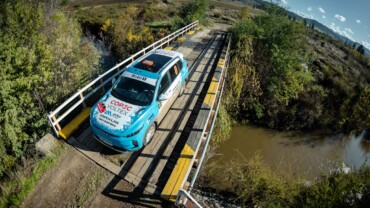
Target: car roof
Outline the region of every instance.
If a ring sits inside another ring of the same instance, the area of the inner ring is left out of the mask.
[[[134,68],[144,70],[151,72],[157,73],[158,72],[174,58],[155,53],[151,53],[153,54],[150,54],[140,61],[134,64],[133,65]]]
[[[174,59],[178,58],[183,59],[183,54],[175,51],[160,49],[158,49],[140,58],[129,66],[126,71],[135,74],[146,77],[154,79],[159,79],[163,71],[168,65],[168,63],[171,63]],[[149,66],[143,63],[145,61],[153,61],[152,65]]]

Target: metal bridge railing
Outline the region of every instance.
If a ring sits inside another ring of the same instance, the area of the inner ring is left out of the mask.
[[[114,78],[116,77],[125,70],[125,67],[120,67],[126,64],[131,63],[135,61],[135,59],[149,52],[158,48],[162,48],[166,44],[168,45],[174,40],[178,37],[183,35],[198,25],[199,21],[198,20],[184,27],[161,39],[153,43],[145,48],[134,54],[99,76],[77,92],[69,98],[57,108],[48,115],[49,121],[56,135],[59,136],[59,132],[62,128],[60,122],[64,119],[74,110],[81,105],[86,108],[86,106],[84,101],[106,85]],[[99,85],[93,88],[95,84]],[[115,73],[112,75],[110,74]]]
[[[210,121],[211,125],[209,130],[205,129],[205,131],[208,131],[207,138],[206,137],[205,143],[202,149],[202,153],[198,161],[197,166],[194,173],[191,178],[189,177],[191,168],[189,168],[187,175],[184,180],[181,186],[178,194],[176,200],[176,204],[179,205],[186,206],[188,200],[191,202],[193,206],[201,208],[202,206],[190,195],[195,183],[199,173],[204,160],[211,137],[218,112],[221,101],[222,96],[226,80],[227,72],[229,61],[229,57],[231,42],[231,37],[229,37],[228,45],[227,48],[224,60],[225,60],[225,64],[223,68],[222,80],[222,85],[220,90],[216,108],[214,116],[211,118],[209,117],[205,126],[207,127]],[[199,155],[199,150],[197,150],[191,162],[192,165],[197,159]],[[185,183],[190,181],[190,184],[185,187]]]

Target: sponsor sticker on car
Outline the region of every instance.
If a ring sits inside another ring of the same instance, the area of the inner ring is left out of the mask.
[[[124,77],[128,77],[129,78],[138,80],[149,84],[155,86],[156,82],[156,79],[151,78],[135,74],[131,73],[132,72],[125,71],[123,74]]]
[[[104,103],[103,102],[99,102],[97,106],[100,113],[104,113],[106,111],[106,107]]]
[[[109,97],[105,102],[99,102],[97,105],[97,110],[95,116],[97,121],[103,125],[108,127],[113,130],[123,129],[126,126],[130,125],[132,121],[132,117],[135,116],[135,112],[137,112],[140,108],[141,107],[137,106],[118,100],[113,97]]]

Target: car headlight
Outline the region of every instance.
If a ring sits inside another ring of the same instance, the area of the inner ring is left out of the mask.
[[[132,133],[125,136],[126,137],[128,138],[129,137],[135,136],[136,135],[141,131],[144,126],[143,124],[138,130]]]

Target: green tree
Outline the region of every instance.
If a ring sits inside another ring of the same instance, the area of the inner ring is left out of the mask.
[[[208,9],[208,0],[194,0],[189,3],[184,5],[180,8],[180,15],[184,20],[186,25],[197,20],[203,20],[204,18],[205,13]]]
[[[69,18],[61,11],[56,11],[50,14],[45,13],[44,18],[44,23],[48,27],[43,27],[41,32],[47,35],[46,44],[52,49],[51,52],[53,58],[50,70],[53,75],[52,82],[48,83],[48,90],[41,96],[50,105],[55,106],[55,103],[61,102],[66,96],[82,87],[97,74],[98,74],[99,56],[98,52],[88,40],[84,38],[81,40],[82,33],[79,24],[74,20]],[[52,91],[52,97],[50,94]]]
[[[81,41],[81,32],[76,22],[72,21],[56,8],[39,1],[18,0],[14,1],[7,0],[0,3],[0,13],[2,14],[0,24],[0,86],[0,113],[0,177],[3,171],[13,166],[18,159],[22,157],[27,147],[34,142],[48,130],[46,114],[57,103],[62,101],[66,95],[74,91],[85,81],[92,77],[96,72],[99,61],[99,55],[89,42]]]
[[[228,104],[228,108],[232,114],[241,116],[241,119],[250,119],[254,121],[266,122],[268,120],[272,121],[279,114],[285,111],[290,103],[298,98],[300,94],[313,80],[312,74],[304,65],[308,60],[305,54],[307,49],[306,29],[303,25],[292,21],[287,18],[283,10],[276,7],[272,7],[265,13],[252,19],[242,18],[231,30],[233,37],[233,47],[230,68],[231,79],[228,83],[230,98]],[[237,108],[232,105],[237,104]]]
[[[352,48],[355,49],[356,47],[356,43],[353,43]]]
[[[360,54],[364,55],[365,51],[365,49],[363,45],[359,45],[359,48],[358,46],[357,50]]]
[[[351,117],[349,123],[354,124],[361,130],[364,129],[370,129],[370,88],[365,88],[361,93],[358,100],[357,101],[350,113]]]
[[[38,103],[36,94],[44,88],[50,80],[52,76],[51,72],[47,70],[52,62],[51,49],[44,44],[46,40],[46,36],[38,33],[38,29],[42,27],[42,8],[37,5],[28,5],[23,2],[19,1],[12,4],[8,1],[1,5],[1,13],[4,14],[1,22],[0,39],[0,62],[1,74],[0,82],[1,86],[0,91],[1,96],[0,107],[2,113],[0,116],[0,132],[3,148],[7,151],[0,154],[5,156],[1,162],[0,166],[4,169],[8,168],[14,165],[16,159],[22,156],[24,150],[23,144],[32,138],[34,139],[38,136],[37,128],[47,123],[41,117],[43,110],[40,108],[42,104]]]
[[[136,6],[129,6],[119,17],[112,21],[112,25],[107,32],[108,36],[112,43],[113,51],[121,58],[127,58],[131,54],[133,54],[139,50],[149,45],[155,40],[153,31],[146,27],[141,26],[136,24],[136,20],[137,20],[140,8]]]

